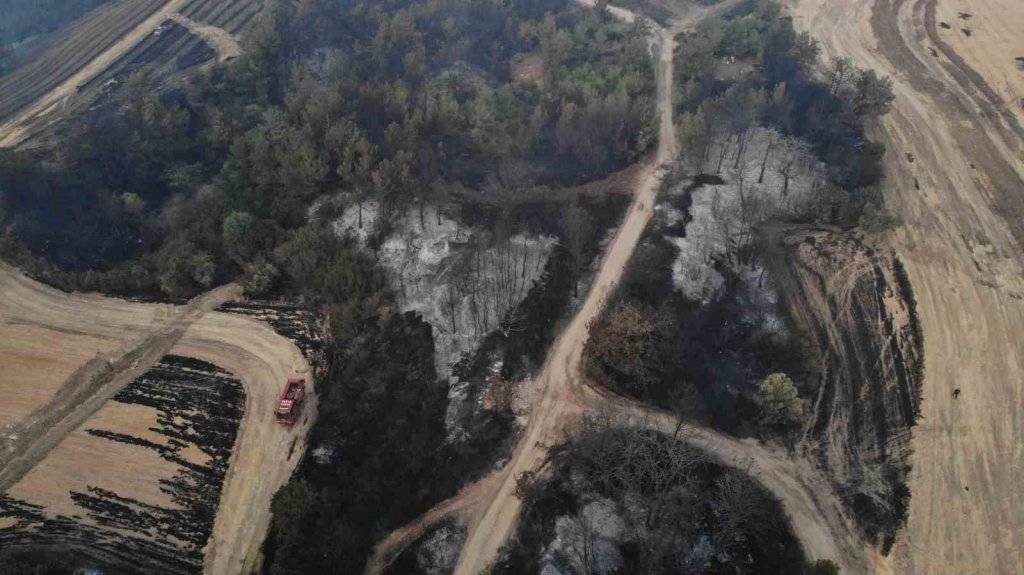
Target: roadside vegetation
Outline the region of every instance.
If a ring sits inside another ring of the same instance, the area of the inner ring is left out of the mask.
[[[496,566],[494,573],[528,573],[553,572],[582,574],[601,573],[807,573],[798,542],[790,531],[779,503],[741,471],[723,467],[686,443],[685,429],[677,438],[644,429],[639,424],[598,417],[584,420],[569,441],[552,449],[548,466],[536,475],[520,476],[517,493],[524,502],[523,519],[506,557]]]
[[[871,225],[886,217],[880,194],[882,146],[865,138],[864,124],[886,112],[893,98],[891,81],[838,60],[822,65],[816,40],[798,33],[774,1],[761,0],[744,3],[679,38],[676,59],[677,117],[684,158],[663,185],[661,212],[640,246],[627,275],[604,319],[594,325],[584,354],[588,377],[617,391],[740,434],[770,434],[795,439],[807,417],[806,402],[794,393],[816,389],[820,375],[820,351],[778,307],[764,263],[769,228],[792,224]]]
[[[788,155],[782,167],[788,172],[815,159],[826,165],[814,190],[824,201],[805,217],[813,221],[848,226],[866,219],[865,224],[884,227],[886,222],[895,223],[883,207],[879,186],[883,178],[882,159],[885,146],[866,138],[864,124],[888,112],[893,98],[892,81],[871,70],[858,70],[849,59],[837,59],[824,63],[820,61],[818,41],[793,29],[792,21],[773,0],[758,0],[742,3],[721,19],[707,21],[693,33],[680,36],[676,61],[676,78],[679,85],[678,120],[682,142],[690,163],[698,170],[720,173],[726,156],[737,168],[752,151],[751,138],[759,128],[771,130],[779,135],[764,157]]]

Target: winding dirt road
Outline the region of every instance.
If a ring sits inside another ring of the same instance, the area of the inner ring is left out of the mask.
[[[639,183],[626,217],[608,248],[595,281],[581,309],[557,339],[537,379],[543,394],[533,407],[528,423],[508,465],[500,473],[500,478],[485,499],[487,503],[470,522],[467,539],[455,571],[455,575],[473,575],[484,572],[497,556],[498,551],[511,534],[521,507],[521,501],[514,494],[516,479],[523,472],[536,469],[547,455],[544,446],[562,435],[567,419],[564,414],[571,411],[573,381],[577,380],[583,347],[588,337],[588,326],[596,320],[622,274],[652,214],[658,188],[665,171],[665,165],[675,159],[677,153],[672,108],[672,58],[675,45],[673,32],[658,28],[657,34],[660,48],[657,66],[660,127],[658,150],[654,160],[638,177]]]
[[[729,8],[736,2],[727,1],[712,8],[693,8],[667,29],[654,26],[659,51],[657,62],[658,104],[660,116],[659,146],[654,159],[639,175],[634,198],[626,217],[603,258],[599,272],[583,306],[556,341],[537,379],[543,394],[533,406],[527,425],[509,463],[480,488],[485,492],[481,504],[468,522],[468,535],[455,571],[456,575],[473,575],[486,572],[513,531],[522,505],[514,493],[517,478],[521,473],[539,468],[546,457],[546,447],[562,440],[567,427],[581,412],[615,409],[661,429],[675,430],[675,421],[669,416],[619,398],[598,395],[581,381],[580,363],[590,324],[596,320],[622,275],[649,219],[666,165],[678,156],[672,110],[674,37],[715,12]],[[724,463],[748,469],[781,501],[808,557],[835,559],[848,574],[866,572],[861,546],[830,489],[809,466],[802,466],[781,453],[775,453],[754,443],[740,441],[710,430],[696,429],[691,432],[692,440]],[[407,537],[387,541],[379,547],[367,571],[378,569],[382,558],[395,555],[394,545],[409,542]],[[636,16],[617,8],[612,14],[631,22]],[[427,520],[421,520],[413,531],[423,533]],[[470,497],[480,498],[479,489],[471,489]],[[443,506],[455,507],[451,499]]]
[[[209,311],[218,304],[239,295],[236,285],[214,290],[183,307],[136,303],[93,295],[67,294],[34,282],[6,264],[0,263],[0,335],[36,346],[25,353],[0,355],[0,373],[26,373],[52,359],[60,364],[64,356],[81,359],[100,351],[105,355],[87,362],[68,376],[67,369],[50,372],[39,383],[45,392],[33,396],[38,403],[32,411],[24,405],[4,430],[4,441],[0,455],[0,493],[11,487],[24,496],[38,492],[31,483],[50,480],[29,471],[97,411],[112,396],[167,353],[200,359],[226,369],[241,381],[246,392],[245,411],[238,432],[211,537],[205,550],[204,572],[222,574],[249,572],[259,565],[260,549],[270,523],[270,501],[274,492],[288,480],[305,450],[305,437],[316,415],[316,396],[310,395],[298,424],[288,429],[275,424],[272,414],[283,382],[290,377],[304,377],[312,384],[309,365],[296,346],[263,323],[242,316]],[[17,395],[19,381],[1,377],[0,393]],[[132,465],[128,459],[122,465],[96,471],[102,474],[124,474]],[[48,492],[49,486],[40,486],[39,492]]]
[[[1016,574],[1024,572],[1024,260],[1024,135],[1013,99],[1004,95],[1024,85],[1000,76],[1024,50],[1019,28],[987,25],[994,21],[1024,21],[1024,3],[1016,1],[970,2],[970,17],[960,17],[946,0],[793,0],[795,24],[820,39],[827,55],[852,57],[859,66],[873,68],[895,78],[895,108],[871,134],[888,145],[886,199],[906,223],[891,238],[912,282],[924,337],[925,372],[921,419],[913,432],[909,519],[885,570],[914,575],[950,575],[966,573]],[[958,52],[970,44],[972,52],[963,56]],[[960,28],[973,29],[969,37]]]

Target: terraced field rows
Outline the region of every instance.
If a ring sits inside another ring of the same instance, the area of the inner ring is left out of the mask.
[[[166,4],[168,0],[122,0],[97,9],[69,28],[64,34],[64,39],[58,41],[49,49],[31,62],[0,79],[0,121],[8,120],[25,107],[31,104],[68,79]]]
[[[96,76],[85,85],[86,89],[101,86],[111,80],[131,73],[148,65],[152,65],[173,73],[213,59],[215,52],[204,42],[195,36],[183,26],[171,21],[165,21],[161,26],[159,33],[152,34],[130,51],[116,61],[102,73]]]
[[[262,3],[258,0],[193,0],[179,12],[183,15],[199,23],[223,28],[230,33],[235,34],[245,27],[260,10]]]
[[[140,69],[149,70],[162,79],[216,58],[220,61],[228,60],[241,53],[235,35],[250,23],[263,6],[261,0],[120,0],[95,11],[64,31],[51,48],[21,68],[0,79],[0,146],[16,146],[46,131],[54,112],[60,111],[67,115],[83,110],[106,83]]]

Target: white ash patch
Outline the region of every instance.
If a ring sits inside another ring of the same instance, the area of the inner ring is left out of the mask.
[[[722,157],[720,176],[726,183],[719,185],[708,184],[693,191],[690,212],[691,220],[686,226],[686,238],[669,238],[680,250],[673,267],[674,285],[689,299],[706,303],[714,297],[724,284],[724,278],[715,265],[725,266],[747,279],[763,274],[763,270],[750,262],[744,260],[743,250],[755,240],[757,226],[770,220],[798,217],[819,208],[815,203],[828,185],[825,175],[825,166],[816,160],[803,144],[796,140],[784,137],[773,130],[758,128],[751,131],[743,155],[739,156],[740,147],[735,140],[713,146],[708,159],[699,169],[707,173],[716,173]],[[678,194],[688,182],[681,182],[672,193]],[[666,218],[678,217],[671,213],[672,208],[665,208]],[[759,276],[753,285],[764,286],[766,282]]]
[[[501,238],[486,230],[467,228],[429,208],[422,221],[417,207],[411,207],[391,221],[393,230],[383,241],[377,253],[378,260],[390,276],[403,310],[419,312],[434,328],[437,370],[441,377],[449,378],[453,365],[467,353],[472,353],[486,335],[497,329],[513,331],[519,328],[515,311],[542,273],[556,241],[550,236],[529,236],[522,234]],[[332,226],[338,235],[350,235],[364,245],[378,225],[379,209],[376,202],[370,201],[348,207]],[[363,226],[359,226],[361,209]]]
[[[318,464],[323,465],[331,463],[333,460],[336,449],[334,446],[326,445],[321,445],[311,450],[310,454]]]
[[[545,551],[541,562],[543,566],[542,572],[547,572],[592,573],[600,575],[615,573],[623,564],[623,558],[615,542],[601,535],[583,513],[577,516],[562,516],[557,519],[555,525],[555,537]]]
[[[452,573],[455,567],[466,538],[466,533],[464,529],[460,529],[450,525],[445,525],[435,531],[421,544],[416,554],[416,561],[421,573],[428,575],[442,575]]]

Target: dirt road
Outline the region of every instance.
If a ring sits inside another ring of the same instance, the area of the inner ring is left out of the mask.
[[[169,0],[166,4],[76,72],[49,92],[22,110],[7,122],[0,125],[0,147],[15,147],[27,137],[30,124],[58,109],[66,99],[77,93],[79,88],[101,73],[150,35],[160,25],[187,5],[190,0]]]
[[[306,378],[308,392],[312,392],[312,376],[308,363],[296,346],[276,333],[266,324],[238,315],[214,312],[193,323],[174,349],[173,353],[206,361],[226,369],[242,381],[246,393],[245,413],[239,428],[211,537],[205,550],[204,573],[230,575],[257,571],[260,563],[260,550],[271,521],[270,502],[273,494],[288,481],[306,449],[306,437],[316,415],[316,396],[311,393],[304,402],[302,416],[292,428],[285,428],[275,422],[272,414],[284,382],[290,377]]]
[[[523,472],[537,468],[546,455],[543,445],[560,436],[572,394],[571,388],[578,375],[578,368],[589,326],[598,316],[630,258],[651,216],[651,211],[664,170],[663,165],[676,157],[676,141],[671,108],[672,58],[674,47],[674,33],[659,29],[660,54],[657,67],[659,111],[661,115],[659,145],[655,159],[639,176],[637,190],[625,220],[608,248],[597,276],[583,306],[556,341],[537,379],[544,393],[532,409],[528,425],[507,466],[502,470],[491,495],[484,499],[489,502],[470,523],[467,539],[455,571],[456,575],[473,575],[483,572],[493,562],[499,549],[513,531],[522,503],[513,493],[517,476]]]
[[[1020,80],[1006,81],[1000,74],[1024,48],[1017,28],[990,25],[995,18],[1007,23],[1024,19],[1024,4],[1017,2],[970,3],[970,19],[951,14],[952,6],[932,0],[798,0],[793,3],[796,25],[819,38],[827,55],[843,55],[895,78],[895,108],[872,133],[888,145],[886,199],[906,223],[891,239],[908,270],[924,335],[925,367],[921,418],[912,435],[913,469],[909,483],[911,495],[908,523],[885,569],[907,574],[1016,573],[1024,572],[1024,500],[1021,496],[1024,443],[1024,269],[1021,247],[1024,236],[1024,143],[1018,114],[1005,94],[1021,87]],[[971,37],[960,29],[972,28]]]
[[[684,440],[710,454],[721,463],[741,470],[749,474],[783,503],[783,507],[794,533],[804,549],[805,554],[810,560],[831,559],[839,564],[844,574],[867,573],[867,555],[859,535],[845,516],[841,503],[826,480],[808,461],[794,457],[782,450],[766,446],[752,439],[739,439],[713,429],[692,425],[684,425],[682,433]],[[615,413],[638,425],[673,436],[680,422],[676,416],[644,405],[634,400],[588,387],[580,397],[589,412]]]
[[[635,195],[625,220],[608,248],[593,286],[580,310],[556,341],[537,379],[543,393],[533,407],[526,429],[507,466],[497,473],[481,507],[469,522],[467,539],[455,571],[459,575],[484,573],[514,529],[522,503],[514,494],[516,479],[522,472],[538,468],[546,456],[545,446],[562,440],[566,425],[581,411],[603,409],[612,406],[657,425],[675,427],[665,416],[620,399],[597,396],[581,383],[580,364],[583,347],[588,337],[588,326],[596,320],[624,270],[649,220],[666,164],[675,159],[678,153],[672,115],[673,56],[676,36],[709,15],[710,9],[693,9],[675,23],[671,30],[656,28],[659,51],[657,67],[659,113],[661,119],[658,149],[654,161],[639,175]],[[710,430],[694,430],[693,441],[727,464],[753,465],[758,470],[755,476],[780,499],[809,557],[836,559],[848,574],[865,572],[860,543],[849,527],[829,486],[805,479],[818,477],[812,469],[801,469],[787,457],[751,443],[741,442]],[[725,10],[735,2],[725,2],[713,10]],[[612,13],[624,17],[621,9]]]
[[[265,324],[242,316],[208,311],[219,302],[239,294],[232,285],[209,293],[185,307],[134,303],[94,295],[68,294],[37,284],[5,264],[0,264],[0,334],[17,338],[27,324],[40,333],[28,341],[38,346],[28,355],[0,355],[0,373],[28,371],[18,364],[26,360],[29,368],[51,358],[91,356],[90,346],[100,344],[107,355],[61,383],[44,382],[50,396],[36,397],[41,403],[33,413],[4,430],[8,441],[0,474],[4,481],[3,492],[13,482],[20,497],[54,492],[47,478],[25,474],[76,429],[112,394],[167,353],[204,360],[228,370],[242,382],[246,393],[245,412],[239,428],[212,535],[205,550],[205,572],[235,574],[255,568],[270,519],[270,498],[288,479],[305,450],[305,436],[316,414],[315,396],[310,396],[299,423],[290,429],[275,424],[272,415],[283,382],[290,377],[305,377],[312,386],[308,363],[296,347]],[[133,468],[131,452],[127,452],[123,466],[104,469],[105,473],[122,474]],[[18,394],[17,382],[1,378],[0,393]],[[45,495],[32,502],[46,506]]]

